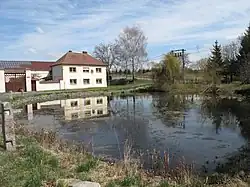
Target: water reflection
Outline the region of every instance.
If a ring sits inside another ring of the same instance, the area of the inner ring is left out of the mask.
[[[58,115],[63,116],[65,120],[71,120],[82,119],[95,118],[107,116],[109,115],[108,108],[108,100],[107,96],[102,96],[104,97],[99,97],[79,98],[75,99],[59,100],[43,102],[43,103],[30,104],[25,107],[25,112],[26,110],[28,120],[33,120],[34,114],[34,110],[36,114],[54,114]]]
[[[226,164],[228,157],[240,152],[239,149],[248,145],[250,134],[247,118],[250,116],[248,104],[234,99],[222,99],[201,97],[197,95],[176,95],[157,94],[151,95],[124,97],[95,97],[50,101],[26,106],[26,118],[19,116],[19,120],[27,120],[29,125],[37,129],[42,128],[46,128],[57,131],[59,135],[65,138],[86,143],[94,154],[116,158],[123,158],[124,142],[129,139],[133,149],[138,151],[159,150],[162,155],[165,150],[170,154],[170,166],[174,166],[177,159],[184,156],[187,163],[195,162],[197,168],[203,168],[207,171],[215,169],[222,163]]]
[[[243,171],[250,172],[250,114],[250,104],[249,100],[240,100],[236,98],[232,98],[228,99],[229,98],[220,99],[214,97],[205,99],[204,100],[202,107],[203,114],[211,118],[216,129],[216,133],[219,134],[221,131],[221,127],[225,126],[234,130],[237,130],[237,127],[239,127],[238,130],[240,130],[241,134],[247,141],[241,148],[234,152],[228,155],[227,161],[223,164],[219,164],[216,168],[217,171],[222,172],[227,172],[237,173],[243,170]]]

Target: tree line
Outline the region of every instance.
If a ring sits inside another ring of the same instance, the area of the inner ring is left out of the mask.
[[[212,50],[211,49],[211,54],[208,58],[204,58],[195,63],[198,68],[199,73],[201,73],[204,81],[209,82],[211,87],[216,89],[216,85],[223,83],[231,83],[234,81],[240,81],[244,84],[250,84],[250,24],[244,34],[240,36],[235,40],[230,42],[224,46],[219,45],[218,41],[216,40]],[[152,70],[152,77],[154,81],[154,85],[161,89],[167,89],[172,87],[170,86],[180,82],[182,75],[181,63],[180,59],[174,56],[170,53],[166,53],[163,57],[160,63],[154,63]],[[188,71],[186,69],[182,71]]]
[[[244,84],[250,84],[250,24],[244,34],[240,36],[235,40],[223,46],[218,44],[218,41],[216,41],[211,52],[211,56],[208,58],[204,58],[198,61],[197,63],[199,70],[203,72],[205,78],[209,80],[214,85],[222,83],[231,83],[234,81],[240,81]]]

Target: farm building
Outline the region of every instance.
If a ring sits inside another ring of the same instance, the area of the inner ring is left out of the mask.
[[[52,62],[38,61],[0,61],[0,92],[4,92],[33,91],[56,90],[69,89],[78,89],[96,87],[107,87],[106,74],[106,65],[102,62],[98,60],[90,55],[85,51],[78,53],[69,51],[56,61]]]

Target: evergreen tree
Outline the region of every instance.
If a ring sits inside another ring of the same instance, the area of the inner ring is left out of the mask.
[[[215,44],[214,46],[213,44],[213,50],[210,52],[212,53],[209,59],[207,70],[212,80],[213,85],[216,85],[216,83],[220,83],[221,79],[221,77],[223,74],[223,68],[224,70],[222,56],[221,51],[221,47],[222,46],[218,45],[218,41],[216,39]]]
[[[250,52],[250,23],[249,26],[243,36],[241,41],[241,45],[239,53],[238,59],[240,62],[240,63],[244,64],[244,62]]]
[[[250,83],[250,23],[249,26],[243,36],[241,41],[241,45],[239,53],[238,59],[240,66],[240,73],[241,81],[244,83]]]

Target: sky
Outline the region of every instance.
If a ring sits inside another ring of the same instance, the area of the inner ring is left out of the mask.
[[[75,51],[88,51],[91,55],[95,46],[101,43],[113,42],[117,37],[124,27],[136,25],[140,26],[148,39],[147,51],[149,60],[156,61],[160,59],[162,54],[169,52],[170,50],[184,48],[189,55],[190,60],[195,61],[201,58],[209,55],[212,46],[217,39],[220,44],[225,44],[243,33],[249,24],[250,20],[250,0],[140,0],[32,0],[0,0],[0,44],[1,48],[0,57],[1,60],[56,60],[65,53],[70,50]]]

